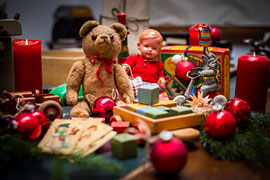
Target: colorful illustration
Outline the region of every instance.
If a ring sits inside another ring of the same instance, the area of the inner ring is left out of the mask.
[[[74,153],[80,153],[88,151],[88,150],[92,144],[105,135],[111,131],[112,131],[112,127],[100,122],[91,120],[84,120],[80,122],[83,123],[85,128],[84,129],[81,134],[78,142],[75,148]]]
[[[55,149],[68,148],[70,145],[70,140],[67,139],[68,135],[68,132],[69,124],[62,124],[55,128],[55,133],[52,134],[51,137],[45,145],[45,147],[53,147],[53,149]]]
[[[166,87],[164,89],[171,100],[176,96],[185,94],[186,91],[189,85],[190,81],[183,81],[178,79],[175,74],[176,70],[176,66],[173,62],[173,56],[177,55],[185,57],[187,61],[193,64],[197,70],[202,69],[205,65],[204,66],[203,56],[204,52],[203,51],[203,47],[192,46],[186,54],[184,51],[188,46],[166,46],[162,48],[161,55],[161,60],[164,65],[164,71],[166,83]],[[229,56],[226,60],[225,58],[229,52],[223,52],[223,49],[218,49],[209,47],[209,53],[214,54],[216,58],[215,70],[216,74],[215,78],[219,79],[216,84],[217,86],[217,90],[224,93],[228,94],[229,90],[225,83],[226,83],[225,79],[221,77],[226,75],[221,73],[230,73],[225,70],[229,67],[225,67],[226,63],[225,61],[229,61]],[[193,87],[192,92],[196,93],[201,87],[203,82],[203,78],[197,78],[193,80]]]
[[[46,134],[41,141],[38,146],[39,147],[44,151],[64,154],[68,154],[72,152],[75,146],[79,140],[81,134],[84,128],[83,124],[78,121],[73,121],[60,119],[56,119],[52,124]]]

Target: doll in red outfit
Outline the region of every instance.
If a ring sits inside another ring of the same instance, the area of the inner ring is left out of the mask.
[[[139,41],[137,44],[138,49],[140,53],[140,54],[136,55],[132,55],[126,58],[125,63],[124,61],[123,66],[127,73],[130,69],[126,66],[129,65],[132,71],[134,79],[138,76],[142,77],[143,83],[144,84],[156,84],[156,83],[162,88],[166,87],[165,86],[165,81],[163,69],[163,65],[159,58],[160,49],[162,45],[163,41],[161,34],[157,31],[153,29],[146,29],[140,36]]]

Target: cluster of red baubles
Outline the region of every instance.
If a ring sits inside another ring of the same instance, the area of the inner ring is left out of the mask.
[[[40,137],[40,135],[45,133],[48,130],[50,121],[49,120],[42,112],[35,110],[34,110],[27,112],[23,112],[15,116],[10,122],[15,130],[16,130],[16,132],[24,138],[30,140],[34,140]]]
[[[234,98],[227,102],[223,110],[211,112],[207,117],[205,121],[205,130],[208,135],[209,136],[215,139],[220,140],[228,139],[234,137],[236,131],[237,123],[242,123],[248,120],[250,116],[251,112],[250,107],[247,102],[237,98]]]

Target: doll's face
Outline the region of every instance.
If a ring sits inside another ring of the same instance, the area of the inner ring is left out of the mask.
[[[158,55],[160,48],[160,39],[158,38],[146,38],[148,39],[143,39],[141,43],[140,41],[137,45],[138,49],[141,53],[141,55],[142,55],[144,59],[151,60],[155,60]]]

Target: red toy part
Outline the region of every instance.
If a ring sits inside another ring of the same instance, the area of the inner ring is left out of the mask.
[[[189,41],[189,45],[195,46],[199,46],[199,40],[200,42],[198,35],[198,34],[200,30],[199,30],[203,25],[203,24],[197,24],[189,28],[189,38],[190,36]],[[206,26],[208,26],[211,31],[211,28],[208,24],[204,24]]]
[[[55,109],[59,109],[57,111],[61,112],[61,116],[55,116],[58,118],[62,117],[62,108],[59,104],[59,97],[58,95],[46,94],[40,94],[38,90],[34,94],[30,91],[12,92],[4,91],[2,96],[0,98],[0,111],[4,114],[15,115],[18,111],[19,110],[15,107],[17,106],[22,107],[27,104],[33,104],[35,107],[35,109],[39,108],[39,111],[41,106],[43,107],[48,105],[47,103],[48,101],[54,104],[55,108]],[[53,120],[54,119],[47,117],[51,120]],[[44,113],[42,109],[41,111]]]
[[[133,128],[137,129],[139,134],[146,134],[146,131],[143,125],[138,123],[137,123],[133,125]],[[137,144],[140,145],[144,145],[145,143],[144,139],[141,138],[137,140]]]
[[[119,121],[117,122],[112,122],[111,127],[113,127],[113,131],[116,131],[118,135],[119,134],[124,133],[125,130],[130,126],[130,122],[126,121]]]
[[[110,118],[109,123],[110,127],[113,122],[118,122],[122,121],[122,120],[121,116],[117,115],[114,115]]]
[[[52,100],[48,100],[50,101],[47,101],[41,104],[38,110],[45,114],[45,115],[49,120],[53,121],[54,119],[58,119],[62,117],[63,112],[62,108],[59,103],[56,102]]]

